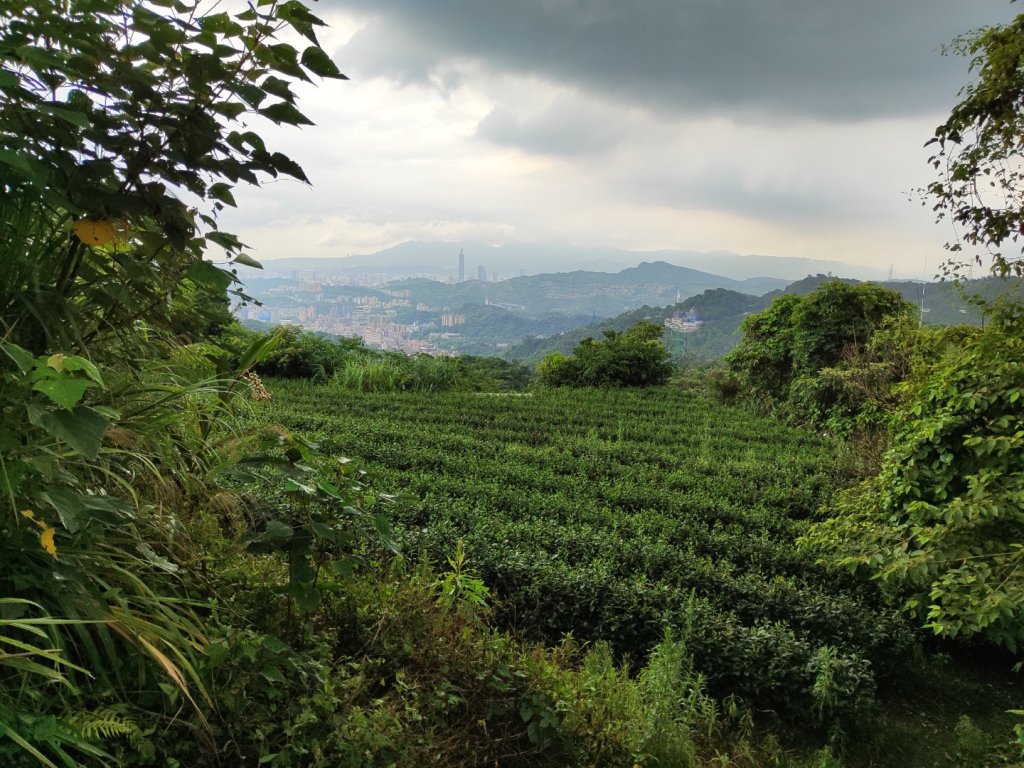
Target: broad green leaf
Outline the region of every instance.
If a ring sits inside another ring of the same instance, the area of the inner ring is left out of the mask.
[[[313,522],[310,527],[312,531],[318,539],[334,545],[338,544],[339,534],[338,530],[324,523]]]
[[[56,512],[64,528],[74,535],[87,521],[87,510],[78,494],[63,488],[50,488],[44,491],[39,492],[38,499],[50,505]]]
[[[58,118],[79,128],[88,128],[92,125],[87,115],[81,112],[52,105],[40,105],[40,109],[45,112],[49,113]]]
[[[313,125],[313,122],[304,115],[292,104],[285,102],[279,102],[266,107],[260,108],[257,112],[278,124],[298,125]]]
[[[244,244],[239,240],[237,236],[230,233],[218,231],[211,231],[206,236],[207,240],[215,243],[228,251],[234,252],[244,247]]]
[[[89,459],[94,459],[98,455],[109,421],[98,411],[89,407],[80,405],[69,411],[44,411],[38,414],[35,423],[56,438],[64,442],[74,450]]]
[[[351,578],[354,572],[352,563],[346,560],[335,560],[330,563],[331,569],[339,576],[345,578]]]
[[[102,377],[97,367],[91,361],[79,356],[66,356],[63,361],[63,366],[66,371],[80,371],[86,374],[87,377],[97,384],[102,387],[104,384]]]
[[[168,573],[175,573],[179,570],[178,566],[160,555],[146,542],[141,542],[136,546],[137,550],[147,562]]]
[[[213,198],[233,207],[236,207],[236,202],[232,194],[230,185],[226,183],[215,183],[209,187],[209,195]]]
[[[259,674],[270,683],[281,684],[287,682],[281,671],[277,667],[270,665],[263,667]]]
[[[47,379],[36,382],[32,389],[45,395],[64,409],[70,410],[78,404],[86,391],[92,384],[85,380],[64,376],[59,378]]]
[[[280,152],[274,152],[271,156],[271,161],[278,170],[304,182],[309,183],[309,179],[299,164]]]
[[[45,49],[30,45],[24,45],[16,49],[15,53],[24,61],[28,64],[34,67],[60,69],[65,63],[64,59]]]
[[[18,367],[21,373],[24,374],[32,370],[36,364],[35,358],[27,351],[14,343],[0,343],[0,348]]]
[[[272,635],[264,635],[261,641],[261,645],[267,650],[275,654],[279,654],[287,652],[291,650],[291,648],[287,643]]]
[[[219,114],[234,120],[242,114],[247,111],[246,105],[236,102],[222,102],[213,106],[212,109]]]
[[[197,284],[207,286],[218,291],[226,291],[235,278],[228,272],[203,259],[193,263],[188,270],[188,277]]]
[[[233,257],[233,263],[240,264],[254,268],[262,269],[263,265],[258,261],[248,255],[240,252]]]
[[[278,520],[268,521],[264,536],[269,541],[277,543],[284,543],[293,537],[294,531],[292,527]]]
[[[262,81],[261,86],[264,91],[289,103],[294,103],[295,99],[295,95],[291,90],[289,82],[271,74]]]
[[[0,150],[0,162],[10,166],[21,172],[26,176],[36,180],[37,176],[26,155],[6,150]]]
[[[316,577],[316,572],[307,559],[304,551],[293,551],[290,553],[289,562],[291,572],[292,582],[305,583],[312,583]]]
[[[282,492],[287,493],[300,493],[304,495],[312,496],[315,495],[315,488],[309,484],[301,483],[292,478],[288,478],[282,485]]]
[[[345,75],[341,73],[331,58],[322,49],[317,46],[309,46],[303,52],[301,58],[302,65],[315,74],[321,77],[346,80],[348,79]]]
[[[253,341],[250,345],[240,357],[238,367],[239,371],[246,371],[257,363],[265,359],[276,347],[280,345],[283,337],[279,334],[275,334],[271,336],[260,337]]]

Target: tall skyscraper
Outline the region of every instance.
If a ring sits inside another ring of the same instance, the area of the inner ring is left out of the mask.
[[[463,249],[460,248],[458,270],[458,282],[463,282],[465,279],[465,258],[464,254]]]
[[[487,282],[487,277],[486,268],[482,265],[478,265],[478,280],[482,282]]]

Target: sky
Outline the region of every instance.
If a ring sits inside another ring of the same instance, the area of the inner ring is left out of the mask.
[[[286,180],[235,193],[240,207],[222,218],[222,227],[239,234],[259,260],[293,256],[331,257],[370,253],[407,241],[558,242],[639,250],[676,249],[829,259],[893,269],[903,275],[935,274],[955,231],[939,223],[916,191],[934,179],[925,145],[970,78],[966,59],[940,53],[958,34],[1013,18],[1017,9],[1005,0],[407,0],[321,0],[313,10],[331,25],[319,38],[349,80],[298,87],[300,106],[317,125],[301,129],[261,126],[261,135],[304,167],[313,186]]]

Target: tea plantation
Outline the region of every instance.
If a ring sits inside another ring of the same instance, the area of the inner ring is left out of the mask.
[[[829,572],[798,551],[795,542],[844,475],[836,444],[679,389],[539,391],[528,396],[467,393],[367,394],[301,381],[274,381],[272,400],[259,404],[256,418],[284,425],[319,443],[324,452],[351,457],[368,471],[375,491],[400,495],[388,514],[401,535],[403,556],[443,564],[462,540],[470,565],[494,593],[499,623],[532,638],[555,641],[568,634],[582,641],[605,640],[624,657],[640,661],[670,627],[684,642],[713,693],[739,694],[756,705],[811,723],[828,723],[872,706],[877,683],[903,664],[912,639],[908,627],[872,583]]]

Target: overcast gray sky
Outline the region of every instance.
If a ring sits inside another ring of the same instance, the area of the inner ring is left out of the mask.
[[[1016,7],[1003,0],[433,0],[322,0],[314,9],[332,25],[321,41],[350,80],[301,89],[300,103],[317,124],[302,131],[266,128],[262,133],[304,166],[315,187],[281,181],[238,195],[242,207],[223,222],[255,247],[255,257],[330,256],[372,252],[407,240],[476,240],[490,243],[556,241],[637,249],[719,250],[841,260],[917,273],[936,270],[951,233],[911,193],[932,179],[924,145],[968,78],[966,60],[940,54],[940,48],[962,32],[1013,18]]]

